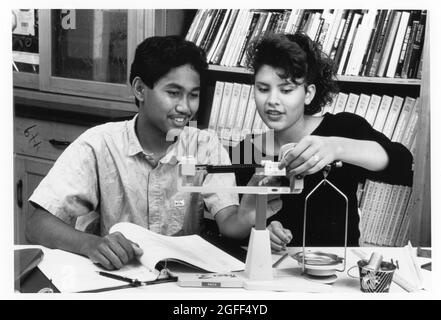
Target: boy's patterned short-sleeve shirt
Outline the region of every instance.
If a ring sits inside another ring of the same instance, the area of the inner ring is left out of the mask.
[[[185,193],[177,191],[177,163],[181,155],[193,155],[199,164],[230,164],[229,156],[214,133],[190,127],[185,127],[176,142],[169,147],[165,156],[154,166],[151,155],[143,150],[135,133],[136,115],[132,120],[105,124],[89,129],[71,144],[63,153],[29,199],[64,221],[81,229],[91,220],[99,216],[101,235],[106,235],[113,224],[124,221],[132,222],[164,235],[191,234],[199,232],[205,204],[209,212],[214,215],[221,209],[233,205],[238,205],[238,194],[222,193],[201,194],[197,193]],[[235,184],[234,174],[210,174],[204,177],[202,172],[198,172],[194,182],[226,186]]]

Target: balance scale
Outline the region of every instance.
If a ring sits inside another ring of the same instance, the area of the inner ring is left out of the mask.
[[[207,193],[222,192],[245,194],[256,194],[256,218],[255,225],[251,231],[247,252],[244,275],[246,279],[244,288],[251,289],[284,290],[286,277],[275,278],[273,274],[270,235],[266,227],[266,220],[267,200],[269,194],[297,194],[303,192],[303,180],[291,175],[288,186],[196,186],[192,184],[192,179],[198,170],[204,170],[208,173],[219,173],[234,172],[241,169],[251,167],[256,169],[256,175],[273,176],[286,176],[286,169],[278,169],[278,162],[264,160],[261,164],[235,165],[197,165],[193,156],[185,156],[180,159],[178,166],[178,190],[184,192],[203,192]],[[346,266],[346,257],[348,202],[347,197],[330,182],[326,178],[332,166],[342,166],[340,161],[326,167],[324,171],[324,178],[308,195],[305,201],[303,251],[293,256],[302,267],[304,276],[313,280],[326,283],[330,283],[336,280],[335,271],[344,271]],[[316,189],[327,182],[344,197],[346,202],[345,254],[343,259],[336,256],[319,252],[305,252],[305,236],[307,205],[308,198]],[[282,151],[278,159],[284,158]],[[340,268],[343,260],[343,269]]]

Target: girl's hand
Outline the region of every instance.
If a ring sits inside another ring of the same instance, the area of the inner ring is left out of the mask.
[[[267,227],[268,231],[269,229],[271,243],[271,247],[272,251],[277,251],[275,252],[281,251],[286,249],[286,245],[291,241],[293,237],[291,231],[288,229],[283,228],[282,224],[278,221],[272,221]]]
[[[327,165],[335,160],[336,160],[337,148],[333,142],[332,137],[312,136],[306,136],[289,151],[285,154],[284,158],[280,161],[279,169],[286,168],[287,175],[299,175],[303,176],[313,174],[323,169]]]

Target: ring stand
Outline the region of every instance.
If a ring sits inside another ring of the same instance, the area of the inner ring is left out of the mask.
[[[347,235],[348,219],[348,199],[340,190],[327,179],[327,177],[331,169],[332,165],[327,165],[323,172],[324,177],[310,193],[305,198],[304,216],[303,233],[303,243],[302,252],[297,253],[293,257],[301,265],[304,276],[310,280],[326,283],[332,283],[337,279],[336,272],[343,272],[346,268]],[[306,230],[308,206],[308,201],[311,195],[315,193],[319,187],[329,184],[338,194],[344,198],[346,206],[345,207],[345,218],[344,259],[334,254],[331,254],[319,251],[310,251],[306,252],[305,248],[306,238]],[[341,167],[342,163],[339,161],[334,164],[335,167]]]

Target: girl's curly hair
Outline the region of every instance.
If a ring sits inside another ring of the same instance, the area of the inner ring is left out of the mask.
[[[255,75],[262,65],[268,65],[274,68],[282,70],[283,74],[279,75],[281,78],[288,79],[297,84],[303,84],[301,77],[306,83],[306,85],[314,84],[316,87],[316,93],[314,98],[310,104],[305,107],[304,114],[311,115],[317,113],[325,105],[332,102],[334,94],[338,92],[338,86],[335,79],[336,73],[336,66],[328,56],[322,52],[320,45],[313,41],[305,34],[301,32],[293,34],[273,34],[266,36],[259,40],[254,42],[247,50],[247,67],[253,70]]]

